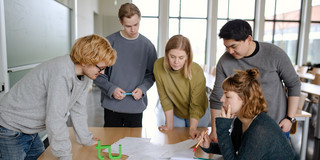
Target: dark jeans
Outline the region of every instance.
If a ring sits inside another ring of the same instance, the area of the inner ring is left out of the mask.
[[[0,127],[0,159],[3,160],[34,160],[38,158],[42,153],[45,149],[43,143],[37,133],[35,134],[25,134],[21,132],[10,130],[1,126]]]
[[[142,127],[142,119],[143,113],[132,114],[124,113],[120,113],[116,112],[106,109],[104,109],[104,118],[105,122],[104,127]]]

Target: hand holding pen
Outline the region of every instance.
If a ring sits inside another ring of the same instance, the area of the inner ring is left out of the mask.
[[[136,88],[133,92],[132,90],[133,95],[132,95],[135,100],[138,100],[142,98],[143,92],[140,88]]]
[[[113,95],[114,99],[119,100],[119,101],[123,99],[124,97],[125,99],[125,95],[122,94],[126,92],[125,91],[118,87],[117,87],[114,92]]]
[[[194,153],[195,151],[199,145],[204,148],[209,148],[210,144],[210,140],[208,134],[207,136],[208,128],[206,131],[202,131],[201,136],[198,137],[198,142],[196,146],[193,151]]]

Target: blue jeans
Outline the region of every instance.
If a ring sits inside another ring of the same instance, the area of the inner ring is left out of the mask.
[[[211,119],[210,118],[210,108],[208,107],[205,114],[204,115],[198,122],[198,127],[208,127]],[[175,115],[174,116],[174,127],[190,127],[190,119],[184,119],[180,118]]]
[[[43,153],[45,149],[43,143],[37,133],[35,134],[25,134],[21,132],[10,130],[1,126],[0,127],[0,160],[35,160]]]

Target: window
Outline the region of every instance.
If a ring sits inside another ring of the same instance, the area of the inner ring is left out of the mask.
[[[221,33],[220,32],[220,28],[221,29],[223,25],[227,23],[227,21],[234,19],[242,19],[247,21],[251,26],[252,30],[254,30],[254,25],[255,16],[254,18],[255,12],[255,0],[240,0],[242,1],[236,0],[218,0],[218,13],[217,30],[217,34]],[[225,47],[223,43],[223,40],[218,37],[218,35],[217,36],[217,46],[216,61],[218,61],[225,51]],[[243,6],[245,3],[246,7],[240,7],[238,6]]]
[[[319,57],[320,49],[320,0],[313,0],[312,3],[311,17],[311,21],[309,35],[309,43],[307,61],[310,62],[312,63],[310,64],[319,64],[320,62],[320,55]]]
[[[288,55],[292,63],[296,63],[297,61],[298,46],[299,36],[299,31],[301,20],[300,21],[301,0],[269,0],[265,2],[265,21],[264,34],[263,41],[275,44],[284,50]]]
[[[177,34],[181,34],[189,39],[192,47],[193,53],[193,61],[201,65],[205,64],[206,43],[207,31],[207,17],[208,0],[196,0],[198,1],[190,0],[170,0],[169,5],[169,38]]]
[[[140,24],[139,33],[140,33],[149,39],[154,45],[157,51],[158,45],[158,40],[159,24],[159,0],[132,0],[132,4],[133,2],[139,9],[141,13],[141,20]]]

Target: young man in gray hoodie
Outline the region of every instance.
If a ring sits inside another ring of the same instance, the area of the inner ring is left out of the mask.
[[[94,137],[88,130],[86,108],[86,98],[90,84],[99,74],[103,74],[106,67],[114,64],[117,56],[115,51],[105,38],[95,35],[90,35],[78,39],[73,46],[70,55],[61,56],[40,64],[26,75],[12,87],[10,91],[0,100],[0,156],[2,160],[6,160],[37,159],[44,150],[44,146],[38,135],[40,131],[47,130],[49,141],[53,155],[57,157],[61,160],[72,160],[71,148],[72,148],[66,123],[69,111],[71,117],[77,140],[80,144],[87,145],[92,145],[96,144],[98,139]]]

